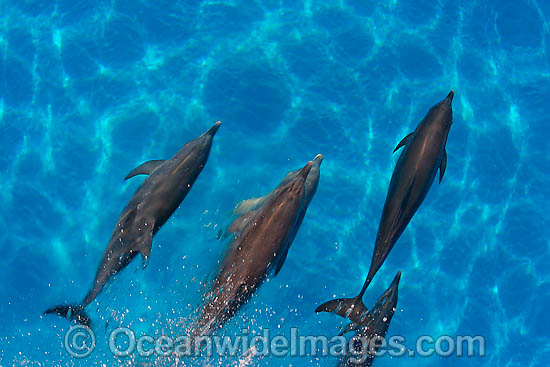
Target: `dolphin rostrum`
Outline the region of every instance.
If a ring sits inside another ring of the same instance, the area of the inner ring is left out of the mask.
[[[186,196],[206,163],[210,152],[213,138],[222,123],[218,121],[202,135],[186,144],[170,160],[152,160],[144,163],[133,170],[126,176],[125,180],[140,174],[148,175],[123,210],[116,224],[98,269],[92,286],[80,304],[53,306],[43,313],[48,314],[54,313],[82,324],[89,325],[90,321],[84,310],[98,295],[111,278],[124,268],[140,253],[143,259],[144,269],[151,251],[153,237],[179,206]]]
[[[350,367],[354,366],[363,367],[370,367],[381,344],[381,339],[385,338],[389,326],[396,309],[398,298],[398,287],[401,275],[400,270],[394,278],[390,286],[379,298],[377,302],[368,316],[362,324],[350,323],[342,334],[352,330],[356,332],[353,338],[353,345],[354,351],[340,359],[339,367]]]
[[[446,170],[447,157],[445,148],[448,135],[453,121],[452,114],[452,102],[455,91],[451,91],[446,98],[432,107],[414,131],[406,136],[397,146],[394,151],[404,148],[395,166],[390,183],[379,226],[369,272],[362,289],[356,297],[331,300],[319,306],[315,312],[335,312],[341,316],[346,317],[350,314],[355,316],[363,315],[366,308],[362,301],[362,297],[370,283],[426,196],[432,185],[439,168],[439,181],[440,183]]]
[[[194,326],[192,334],[201,336],[210,334],[213,330],[223,327],[252,296],[273,269],[276,274],[281,268],[309,203],[317,187],[319,166],[323,158],[319,155],[314,162],[309,162],[301,169],[291,173],[266,197],[239,204],[241,216],[233,224],[233,231],[240,231],[234,234],[232,242],[227,250],[210,288],[205,297],[205,304],[202,308],[199,318]],[[310,183],[306,188],[306,183],[313,171],[313,167],[316,167]]]

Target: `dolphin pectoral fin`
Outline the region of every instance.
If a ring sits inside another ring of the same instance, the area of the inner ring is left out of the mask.
[[[398,150],[402,147],[406,145],[414,136],[414,132],[412,132],[405,137],[404,137],[396,147],[393,152],[395,153]]]
[[[241,233],[241,232],[255,215],[257,210],[267,199],[270,195],[266,195],[266,196],[244,200],[236,205],[233,211],[233,215],[237,216],[229,226],[222,232],[218,234],[218,238],[223,240],[232,234],[237,235]]]
[[[238,217],[226,228],[219,231],[217,236],[218,240],[224,240],[231,235],[235,240],[239,236],[242,231],[256,214],[256,209],[249,212],[244,214],[243,214]]]
[[[332,312],[349,319],[356,324],[360,325],[364,325],[374,318],[372,316],[360,298],[356,297],[352,298],[344,298],[331,300],[319,306],[314,312]]]
[[[285,261],[288,254],[288,249],[289,251],[290,246],[287,246],[283,253],[280,254],[280,258],[278,260],[277,258],[276,267],[274,272],[274,276],[276,276],[278,274],[282,267]]]
[[[142,269],[145,269],[147,266],[149,262],[149,257],[147,256],[142,256]]]
[[[233,211],[233,214],[238,215],[243,215],[255,210],[264,203],[267,198],[267,196],[263,196],[263,197],[254,198],[241,201],[242,202],[238,203]]]
[[[152,229],[151,232],[146,233],[140,237],[137,246],[137,251],[141,252],[142,258],[142,268],[144,269],[147,267],[152,246]]]
[[[228,231],[230,233],[239,233],[245,228],[252,218],[256,215],[257,211],[253,210],[249,212],[244,214],[239,217],[229,226]]]
[[[446,169],[447,161],[447,156],[445,148],[443,151],[443,157],[440,166],[440,175],[439,182],[440,184],[442,180]]]
[[[218,235],[218,238],[223,240],[232,234],[237,237],[255,216],[259,207],[260,208],[270,197],[270,193],[268,195],[261,197],[244,200],[238,203],[235,207],[233,211],[233,215],[237,217],[233,221],[223,232]]]
[[[147,267],[151,250],[152,244],[152,239],[151,242],[149,245],[147,245],[140,249],[140,252],[142,256],[142,268],[144,269]]]
[[[137,175],[143,174],[148,175],[152,173],[155,169],[165,162],[165,160],[150,160],[140,165],[130,172],[124,179],[125,180],[126,180],[133,177]]]

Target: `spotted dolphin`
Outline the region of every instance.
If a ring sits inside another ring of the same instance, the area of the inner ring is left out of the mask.
[[[302,169],[287,176],[273,191],[252,208],[249,212],[254,214],[241,224],[240,232],[234,235],[233,240],[225,254],[215,277],[205,298],[205,302],[200,311],[200,315],[193,328],[192,335],[207,335],[216,329],[223,327],[253,295],[272,270],[279,272],[297,230],[296,225],[300,219],[301,213],[305,213],[306,195],[306,187],[305,183],[314,163],[309,161]]]
[[[448,135],[453,121],[452,114],[452,102],[455,91],[451,91],[445,99],[433,106],[414,131],[406,136],[396,147],[394,152],[403,148],[392,175],[379,226],[369,272],[360,293],[355,298],[346,298],[331,300],[319,306],[315,312],[335,312],[341,316],[346,317],[353,310],[353,315],[362,315],[366,309],[362,301],[365,291],[428,193],[439,169],[439,182],[441,182],[445,172],[447,162],[446,145]]]
[[[202,135],[186,144],[170,160],[152,160],[142,164],[130,172],[125,178],[126,180],[137,175],[148,175],[123,210],[116,224],[97,271],[91,288],[80,304],[54,306],[46,310],[45,314],[56,314],[82,324],[89,325],[90,320],[84,311],[85,307],[95,299],[111,278],[127,266],[138,254],[142,255],[144,269],[150,255],[153,237],[179,206],[186,196],[205,165],[210,153],[213,138],[222,123],[218,121]]]

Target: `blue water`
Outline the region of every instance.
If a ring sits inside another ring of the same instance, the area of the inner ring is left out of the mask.
[[[304,165],[318,153],[324,154],[320,185],[280,274],[267,283],[221,334],[234,335],[245,326],[254,332],[268,327],[283,334],[293,325],[303,334],[335,336],[343,319],[331,314],[315,315],[316,306],[332,297],[353,296],[359,291],[368,269],[381,210],[397,154],[391,154],[397,143],[417,126],[429,107],[455,89],[454,120],[447,145],[448,163],[443,183],[435,185],[366,293],[365,303],[372,306],[398,270],[402,270],[398,307],[387,335],[402,335],[412,342],[421,335],[483,335],[486,340],[486,357],[378,358],[375,366],[547,366],[550,355],[548,341],[550,322],[549,170],[547,109],[550,92],[550,2],[540,0],[416,1],[276,1],[0,0],[0,195],[1,205],[0,366],[73,366],[163,365],[162,359],[114,358],[107,345],[108,331],[118,326],[132,327],[140,333],[177,335],[200,303],[203,284],[211,276],[225,244],[216,240],[217,231],[229,222],[231,210],[238,201],[268,193],[288,171]],[[57,303],[79,301],[90,285],[118,215],[143,179],[121,180],[130,170],[145,160],[167,158],[218,120],[223,120],[206,166],[186,200],[155,238],[149,264],[143,272],[140,261],[133,262],[89,308],[97,338],[97,349],[85,360],[72,359],[63,347],[63,337],[71,324],[61,318],[40,316],[44,309]],[[247,357],[240,356],[203,358],[201,366],[333,366],[335,357]]]

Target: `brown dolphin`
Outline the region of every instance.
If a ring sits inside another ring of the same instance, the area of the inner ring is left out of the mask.
[[[397,146],[394,151],[404,147],[393,172],[382,214],[376,239],[374,251],[369,272],[362,289],[356,297],[331,300],[318,307],[315,312],[334,312],[347,318],[351,311],[354,316],[361,316],[367,310],[362,301],[362,297],[368,286],[423,201],[432,185],[438,169],[440,170],[440,183],[445,171],[447,159],[445,147],[449,131],[453,121],[452,116],[452,100],[455,92],[451,91],[446,98],[432,107],[417,127],[415,131],[406,136]]]
[[[324,157],[319,153],[314,159],[311,169],[305,181],[304,204],[301,209],[297,221],[288,243],[293,243],[294,239],[307,211],[309,205],[317,189],[320,177],[320,166]],[[240,214],[240,216],[234,220],[223,237],[225,238],[229,233],[238,234],[256,213],[258,208],[262,206],[273,194],[275,191],[263,197],[245,200],[239,203],[234,210],[234,214]],[[302,170],[298,169],[287,174],[287,175],[278,186],[279,187],[284,185],[291,180]],[[279,263],[281,267],[287,255],[286,251],[282,256],[282,261]],[[277,275],[281,268],[275,269],[274,275]]]
[[[210,152],[213,138],[222,123],[218,121],[202,135],[185,145],[170,160],[154,160],[146,162],[136,168],[126,176],[125,180],[140,174],[148,175],[123,210],[117,222],[98,269],[92,287],[80,304],[55,306],[46,310],[45,314],[55,313],[80,323],[88,325],[90,321],[83,309],[93,301],[112,277],[128,265],[139,252],[143,258],[143,267],[145,267],[151,251],[153,237],[183,201],[206,163]]]
[[[254,214],[246,221],[238,234],[233,237],[233,241],[229,247],[208,293],[205,298],[205,304],[202,309],[199,318],[194,326],[192,335],[207,335],[215,329],[223,327],[250,298],[259,287],[272,269],[280,269],[297,230],[296,226],[305,203],[305,182],[314,163],[309,161],[305,166],[291,177],[286,179],[253,210]]]
[[[396,308],[398,299],[398,287],[401,275],[399,270],[390,286],[380,297],[365,321],[361,324],[351,323],[344,332],[353,330],[357,332],[354,337],[354,354],[347,355],[340,359],[340,367],[350,367],[354,366],[363,367],[370,367],[380,346],[379,341],[385,337]]]

